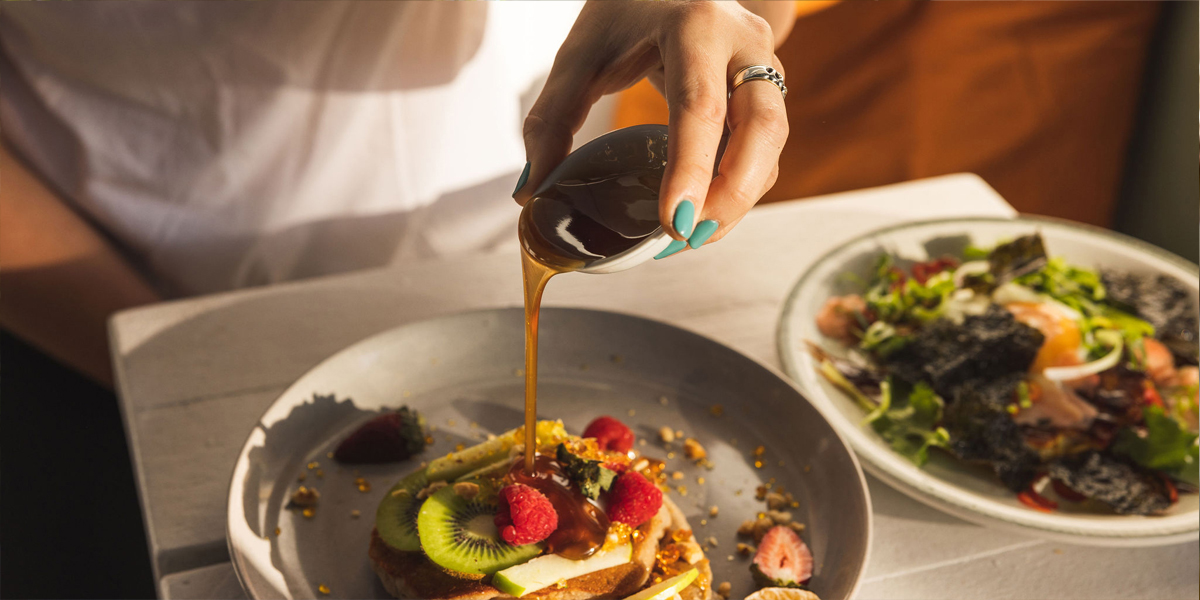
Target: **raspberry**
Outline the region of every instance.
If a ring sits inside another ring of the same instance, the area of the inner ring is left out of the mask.
[[[595,438],[601,450],[608,450],[622,452],[627,452],[633,447],[635,439],[633,432],[625,425],[613,417],[607,416],[601,416],[592,421],[585,429],[582,438]]]
[[[513,545],[523,545],[539,542],[547,538],[558,527],[558,516],[551,502],[539,491],[529,486],[521,484],[512,484],[500,490],[498,511],[494,518],[494,522],[504,540]]]
[[[637,472],[630,471],[624,473],[617,478],[610,491],[608,507],[608,516],[613,521],[618,521],[636,527],[649,520],[660,510],[663,502],[663,492],[644,476]]]

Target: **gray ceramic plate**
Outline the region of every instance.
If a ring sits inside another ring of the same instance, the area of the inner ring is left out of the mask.
[[[904,224],[875,231],[847,242],[819,259],[799,280],[784,305],[778,331],[779,351],[785,370],[850,443],[867,469],[903,492],[934,507],[978,523],[1013,529],[1047,538],[1088,545],[1129,546],[1162,545],[1197,539],[1199,498],[1187,493],[1165,515],[1144,517],[1074,511],[1065,503],[1058,512],[1042,513],[1024,506],[988,472],[969,467],[937,452],[922,469],[895,452],[872,431],[861,425],[865,413],[817,373],[817,364],[805,347],[805,340],[819,343],[830,352],[841,352],[837,345],[819,335],[813,318],[828,297],[862,291],[846,273],[867,277],[876,258],[884,251],[916,260],[951,252],[967,241],[985,247],[1039,230],[1050,254],[1081,266],[1160,274],[1172,277],[1191,289],[1194,304],[1200,291],[1196,266],[1174,255],[1124,235],[1061,220],[1028,217],[1016,219],[988,218],[951,219]]]
[[[390,485],[425,460],[522,424],[523,315],[517,308],[467,313],[410,324],[367,339],[326,360],[297,381],[265,413],[250,434],[236,464],[230,486],[227,533],[232,561],[247,593],[253,598],[388,597],[372,573],[366,551],[377,502]],[[714,341],[668,325],[630,316],[588,310],[546,309],[542,315],[540,418],[559,418],[576,434],[594,417],[607,413],[626,421],[647,444],[638,448],[649,456],[666,458],[668,450],[657,443],[654,432],[664,425],[683,430],[706,446],[716,467],[709,472],[678,457],[668,460],[669,468],[685,472],[686,495],[671,491],[701,540],[714,536],[720,545],[708,552],[717,581],[731,581],[735,598],[753,591],[746,558],[733,557],[737,525],[763,507],[753,499],[755,486],[774,477],[800,500],[794,517],[808,525],[805,537],[816,560],[812,589],[825,600],[850,598],[865,568],[869,545],[871,512],[863,473],[842,439],[793,386],[770,369]],[[406,463],[350,470],[325,457],[347,433],[379,410],[403,404],[418,408],[435,428],[433,447]],[[301,475],[322,493],[320,505],[311,519],[284,508]],[[757,444],[765,446],[764,466],[757,470],[748,455]],[[370,491],[360,492],[355,481],[360,476],[370,484]],[[314,400],[314,394],[337,394],[337,399]],[[725,409],[719,418],[709,411],[717,403]],[[713,504],[721,509],[716,519],[706,515]]]

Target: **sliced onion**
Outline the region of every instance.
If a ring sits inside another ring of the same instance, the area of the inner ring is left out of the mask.
[[[962,288],[966,277],[970,275],[975,275],[989,272],[990,268],[990,263],[985,260],[968,261],[954,271],[953,278],[954,284],[956,288]]]
[[[1010,282],[999,286],[992,292],[992,299],[996,304],[1005,305],[1018,302],[1023,303],[1040,304],[1045,302],[1045,299],[1035,291],[1027,287]]]
[[[1119,334],[1106,341],[1114,343],[1111,351],[1103,357],[1092,362],[1076,366],[1062,367],[1048,367],[1043,370],[1043,376],[1050,380],[1059,382],[1075,380],[1102,372],[1116,366],[1119,362],[1123,351],[1123,339]],[[1101,337],[1105,332],[1098,332],[1097,338]],[[1107,339],[1110,336],[1103,336]]]

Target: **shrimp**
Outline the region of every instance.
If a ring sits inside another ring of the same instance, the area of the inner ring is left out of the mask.
[[[1143,356],[1146,373],[1158,387],[1163,388],[1174,387],[1179,384],[1179,375],[1175,368],[1173,355],[1168,348],[1156,339],[1147,337],[1143,340],[1145,351]]]
[[[1088,428],[1098,413],[1095,407],[1078,397],[1070,387],[1062,386],[1040,375],[1033,375],[1029,381],[1029,385],[1038,391],[1030,407],[1021,409],[1013,418],[1018,424],[1035,425],[1042,421],[1046,421],[1054,427],[1084,430]]]
[[[848,343],[854,342],[861,333],[862,325],[859,320],[866,311],[866,302],[860,295],[848,295],[846,296],[835,296],[828,299],[816,317],[816,323],[819,330],[823,335]]]

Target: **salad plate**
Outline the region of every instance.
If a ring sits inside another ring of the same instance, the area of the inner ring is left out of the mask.
[[[850,444],[866,469],[911,497],[966,520],[1071,543],[1114,546],[1163,545],[1197,539],[1199,527],[1193,414],[1179,417],[1152,389],[1130,401],[1131,417],[1117,416],[1084,402],[1110,381],[1125,377],[1150,382],[1149,368],[1135,364],[1156,341],[1142,334],[1143,320],[1112,308],[1118,293],[1105,297],[1099,273],[1122,273],[1151,278],[1145,288],[1171,288],[1176,299],[1188,303],[1193,325],[1198,297],[1198,266],[1158,248],[1117,233],[1055,219],[1026,217],[949,219],[904,224],[875,231],[842,244],[818,260],[799,279],[784,303],[776,335],[783,369]],[[982,373],[1008,360],[1003,323],[1037,339],[1026,345],[1024,362],[1007,373],[1015,392],[1001,397],[1010,422],[1000,424],[1030,445],[1042,438],[1048,442],[1014,451],[1034,458],[1017,466],[983,455],[1003,445],[982,435],[968,440],[964,403],[946,410],[975,388],[954,388],[938,377],[967,370]],[[1087,470],[1075,457],[1086,457],[1129,475],[1141,487],[1134,500],[1078,493],[1090,484],[1075,476]],[[1039,367],[1057,337],[1019,313],[1021,308],[1052,313],[1075,332],[1067,361]],[[1044,247],[1038,266],[1002,274],[1006,253]],[[1066,389],[1076,413],[1046,415],[1039,384],[1048,391]],[[1053,276],[1079,279],[1087,297],[1073,298],[1057,287],[1052,293],[1032,281],[1040,276],[1043,287]],[[831,309],[857,316],[845,335],[830,325]],[[1130,447],[1161,449],[1168,443],[1180,445],[1169,458],[1130,451]],[[860,368],[872,374],[856,384],[842,374]],[[1196,333],[1191,324],[1183,334],[1193,353]],[[909,304],[898,308],[884,304],[905,295]],[[906,322],[888,322],[893,310],[903,312]],[[961,333],[972,324],[979,330],[976,338]],[[1183,400],[1182,411],[1195,411],[1194,400]],[[955,345],[979,339],[980,348]],[[893,389],[905,394],[891,405]],[[925,362],[941,351],[940,364]],[[1149,469],[1168,464],[1177,471]]]
[[[519,308],[465,313],[408,324],[364,340],[327,359],[298,380],[267,409],[249,435],[233,469],[228,499],[227,537],[232,563],[247,594],[253,598],[390,598],[373,571],[368,551],[376,508],[393,483],[422,464],[518,427],[523,421],[523,314]],[[665,461],[672,475],[667,496],[684,512],[698,539],[717,542],[705,547],[716,582],[731,582],[731,597],[746,597],[754,588],[747,559],[735,552],[738,525],[764,509],[755,488],[778,481],[796,498],[793,514],[815,559],[810,588],[825,600],[851,598],[867,564],[871,524],[870,502],[861,468],[839,435],[784,376],[722,344],[669,325],[627,315],[588,310],[545,308],[541,315],[539,419],[561,420],[567,431],[577,435],[596,416],[613,415],[634,430],[639,453]],[[389,464],[342,465],[333,460],[334,450],[352,431],[382,413],[404,405],[424,416],[428,448],[409,459]],[[673,450],[658,439],[662,427],[684,431],[707,449],[708,464],[686,460],[677,443]],[[319,502],[311,512],[288,507],[300,485],[319,489]]]

